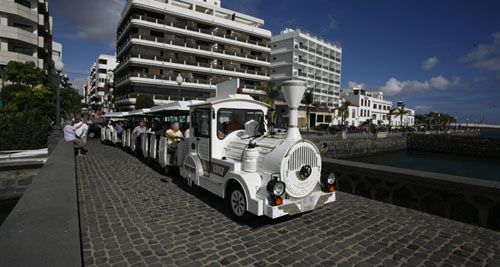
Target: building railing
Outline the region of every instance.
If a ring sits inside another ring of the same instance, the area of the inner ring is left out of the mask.
[[[206,45],[202,45],[190,44],[184,41],[181,41],[177,39],[173,40],[170,40],[166,38],[141,35],[137,33],[134,34],[130,34],[129,37],[125,43],[117,48],[117,54],[120,55],[131,40],[132,39],[137,39],[141,40],[152,41],[156,43],[167,44],[181,47],[188,48],[210,52],[223,55],[235,56],[236,57],[265,62],[269,62],[268,58],[260,56],[254,56],[239,52],[229,52],[225,50],[218,48],[210,47]]]
[[[123,35],[126,29],[131,23],[133,19],[150,22],[164,26],[168,26],[180,29],[182,29],[207,35],[215,36],[220,37],[227,39],[258,46],[262,47],[269,48],[269,44],[267,43],[260,42],[235,36],[226,34],[218,31],[217,29],[212,31],[206,29],[185,24],[177,21],[173,22],[160,19],[150,18],[140,15],[136,14],[132,14],[129,20],[118,32],[118,36],[121,36]],[[119,41],[121,38],[119,37]]]
[[[234,67],[222,65],[218,65],[201,62],[185,60],[176,59],[158,56],[149,55],[145,54],[139,54],[131,53],[128,57],[124,59],[124,63],[128,62],[131,58],[135,58],[142,59],[164,62],[178,64],[189,66],[199,67],[211,69],[216,69],[231,72],[243,73],[243,74],[260,76],[269,77],[269,73],[261,71]]]

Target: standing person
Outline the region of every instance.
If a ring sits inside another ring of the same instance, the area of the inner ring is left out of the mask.
[[[80,119],[81,125],[82,126],[75,130],[75,134],[78,140],[79,139],[80,140],[82,147],[79,149],[77,149],[78,153],[78,155],[81,155],[81,153],[85,154],[87,151],[86,146],[87,142],[87,136],[89,127],[88,126],[85,122],[86,120],[87,119],[84,118]]]
[[[76,129],[80,128],[83,123],[81,122],[80,122],[76,124],[72,121],[68,121],[66,125],[63,129],[64,136],[64,140],[68,142],[73,142],[75,146],[76,150],[77,149],[81,148],[81,143],[76,136],[75,132],[77,130]]]
[[[140,153],[142,151],[141,146],[141,137],[147,130],[145,126],[143,121],[140,121],[138,125],[139,126],[136,126],[132,132],[132,134],[136,144],[136,154],[139,150]]]
[[[171,124],[171,128],[166,132],[168,146],[167,153],[171,155],[169,158],[170,164],[176,164],[176,159],[175,154],[177,150],[178,146],[178,143],[184,139],[184,137],[181,130],[180,131],[180,126],[178,122],[175,122]]]

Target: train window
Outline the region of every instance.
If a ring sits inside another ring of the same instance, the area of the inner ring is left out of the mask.
[[[263,135],[264,131],[263,122],[264,116],[263,112],[259,110],[252,110],[230,109],[221,109],[218,111],[217,122],[217,134],[219,139],[224,139],[228,135],[233,132],[237,130],[243,130],[245,127],[245,123],[251,120],[253,120],[259,123],[259,126],[256,130],[255,136]]]
[[[197,109],[193,112],[192,125],[195,137],[205,137],[209,138],[210,136],[210,110],[208,109]]]

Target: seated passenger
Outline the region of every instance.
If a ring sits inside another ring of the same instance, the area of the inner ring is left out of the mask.
[[[166,132],[168,145],[171,145],[179,142],[183,140],[185,138],[180,130],[180,127],[178,122],[174,122],[176,123],[172,123],[171,128]]]
[[[244,129],[244,124],[240,118],[239,119],[238,113],[234,112],[231,115],[230,121],[229,121],[225,127],[225,134],[226,136],[232,132],[236,131],[237,130]]]

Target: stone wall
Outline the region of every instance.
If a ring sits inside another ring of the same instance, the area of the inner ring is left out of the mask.
[[[20,198],[25,191],[32,182],[34,177],[38,174],[39,170],[42,166],[44,162],[33,161],[35,162],[22,162],[6,163],[0,164],[0,200],[12,199],[16,198]]]
[[[322,151],[322,157],[327,158],[335,158],[342,159],[363,156],[379,153],[403,150],[407,148],[407,140],[406,136],[391,136],[393,137],[381,138],[370,137],[364,138],[340,139],[316,138],[310,138],[310,140],[316,144]]]
[[[408,149],[414,151],[459,154],[477,156],[485,157],[500,158],[500,138],[488,138],[469,136],[447,135],[428,135],[412,134],[408,136]]]
[[[337,186],[338,190],[376,200],[386,202],[452,219],[493,229],[500,230],[500,183],[493,181],[482,180],[456,176],[405,169],[334,159],[323,159],[323,174],[334,172],[337,177]]]

